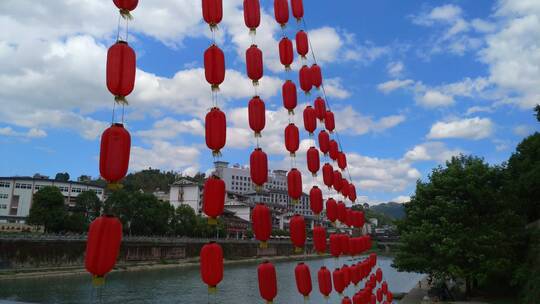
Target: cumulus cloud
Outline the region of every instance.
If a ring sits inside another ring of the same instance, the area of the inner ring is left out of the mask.
[[[436,90],[428,90],[416,98],[417,103],[423,106],[430,108],[454,105],[455,101],[453,97]]]
[[[394,127],[400,124],[406,120],[405,115],[394,115],[378,118],[380,119],[375,119],[369,116],[364,115],[350,106],[339,109],[333,109],[337,117],[340,117],[340,120],[336,127],[339,131],[347,134],[362,135],[371,132],[381,132]]]
[[[391,62],[387,64],[387,73],[388,73],[390,77],[400,77],[403,72],[405,67],[403,63],[404,62],[398,61],[394,62]]]
[[[198,168],[198,161],[199,151],[196,147],[180,146],[174,145],[169,142],[157,140],[150,144],[149,148],[139,146],[135,146],[131,148],[130,169],[135,171],[150,168],[158,168],[164,170],[185,171],[183,170],[194,171],[193,168]]]
[[[391,200],[393,202],[400,203],[402,204],[410,202],[411,198],[410,196],[402,195],[396,197]]]
[[[454,138],[459,138],[477,140],[486,138],[492,135],[494,127],[492,121],[488,118],[483,118],[476,117],[468,119],[454,120],[446,122],[438,122],[433,125],[427,137],[431,139]]]
[[[465,152],[460,149],[449,149],[444,142],[426,142],[421,144],[417,145],[410,150],[405,153],[404,158],[405,160],[410,162],[429,161],[435,161],[441,163],[443,163],[448,160],[453,156],[458,155]]]
[[[14,130],[10,127],[3,127],[5,128],[0,128],[0,135],[5,136],[15,137],[30,138],[39,138],[46,137],[47,133],[43,130],[34,128],[32,128],[25,132],[19,132]]]
[[[414,81],[410,79],[405,80],[401,80],[397,79],[396,80],[392,80],[382,83],[377,86],[378,90],[386,94],[390,93],[401,88],[405,88],[410,86],[410,85],[414,84]]]

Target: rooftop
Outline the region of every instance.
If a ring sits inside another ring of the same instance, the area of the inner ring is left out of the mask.
[[[42,177],[37,178],[28,176],[11,176],[9,177],[0,177],[0,180],[6,180],[23,181],[46,182],[65,183],[77,185],[82,185],[103,189],[105,188],[97,185],[82,182],[74,181],[62,181],[46,178],[40,178]]]

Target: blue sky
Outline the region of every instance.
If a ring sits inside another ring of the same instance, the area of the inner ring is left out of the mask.
[[[374,203],[391,200],[404,201],[413,193],[416,179],[427,177],[432,168],[459,152],[483,156],[489,163],[499,163],[507,159],[521,138],[539,129],[531,110],[540,97],[540,2],[528,0],[472,1],[338,1],[305,0],[306,21],[311,40],[322,65],[330,102],[336,113],[337,126],[348,154],[351,174],[362,200]],[[75,178],[83,173],[98,177],[99,135],[111,120],[112,99],[104,84],[105,52],[116,36],[117,11],[110,0],[82,0],[82,5],[58,0],[39,5],[32,1],[9,0],[0,2],[0,23],[5,31],[0,32],[0,157],[0,175],[31,175],[37,172],[54,176],[55,172],[68,171]],[[131,104],[126,110],[126,121],[133,138],[131,170],[150,167],[192,173],[211,169],[213,159],[204,144],[202,119],[211,104],[209,88],[203,78],[202,53],[210,44],[210,31],[202,22],[200,2],[191,0],[141,1],[131,25],[130,42],[138,54],[137,87],[129,99]],[[245,75],[244,52],[251,42],[243,22],[240,0],[224,0],[225,15],[218,36],[218,44],[225,50],[228,73],[220,95],[220,105],[226,112],[229,124],[227,145],[222,159],[235,163],[246,164],[255,142],[248,128],[246,106],[253,90]],[[256,39],[265,56],[265,77],[261,82],[260,93],[267,104],[267,126],[260,144],[270,156],[272,168],[288,169],[290,165],[282,143],[282,133],[288,118],[281,106],[280,88],[284,79],[298,77],[282,70],[277,57],[277,45],[282,33],[274,20],[271,1],[263,1],[263,20]],[[298,27],[293,20],[285,31],[292,39]],[[305,171],[305,155],[301,152],[297,165]],[[311,145],[306,133],[302,133],[304,151]],[[305,174],[306,188],[313,180]],[[300,116],[297,110],[296,122],[301,125]],[[301,95],[302,109],[306,99]]]

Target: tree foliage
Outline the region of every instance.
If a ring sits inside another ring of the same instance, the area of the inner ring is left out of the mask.
[[[46,232],[59,232],[64,230],[64,222],[67,216],[67,213],[64,201],[64,197],[58,188],[53,186],[49,186],[41,189],[34,194],[33,201],[28,218],[28,223],[32,225],[43,225]]]
[[[67,182],[70,180],[70,176],[69,173],[65,172],[63,173],[59,172],[61,173],[57,173],[55,177],[55,180],[60,181]]]
[[[540,121],[540,105],[536,105],[535,109],[534,109],[536,117],[536,118],[538,121],[539,123]]]

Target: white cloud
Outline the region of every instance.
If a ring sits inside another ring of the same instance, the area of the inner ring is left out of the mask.
[[[453,97],[436,90],[428,90],[421,95],[416,98],[417,103],[423,106],[430,108],[453,105],[455,102]]]
[[[351,96],[351,93],[343,86],[342,81],[340,78],[328,78],[324,80],[324,85],[325,91],[327,96],[339,99],[345,99]]]
[[[526,125],[518,125],[513,128],[513,132],[517,135],[523,137],[530,135],[532,131],[531,127]]]
[[[425,143],[417,145],[410,150],[405,153],[404,158],[405,160],[410,162],[429,161],[435,161],[439,163],[443,163],[448,160],[453,156],[458,155],[465,152],[459,149],[450,149],[442,142],[425,142]]]
[[[438,122],[433,125],[427,137],[431,139],[454,138],[459,138],[477,140],[489,137],[493,132],[494,126],[492,122],[489,118],[483,118],[476,117],[468,119],[456,120],[446,122]]]
[[[467,109],[466,114],[467,116],[472,115],[476,113],[487,112],[485,113],[490,113],[494,111],[495,110],[491,107],[487,106],[474,106]]]
[[[410,202],[411,198],[410,196],[402,195],[396,197],[389,201],[393,202],[400,203],[402,204]]]
[[[181,171],[189,169],[193,172],[193,168],[198,168],[198,165],[193,165],[198,163],[199,150],[195,147],[177,146],[165,141],[155,140],[157,141],[152,142],[150,148],[146,148],[138,146],[134,146],[131,150],[130,169],[135,171],[150,168],[158,168],[164,170],[170,170]]]
[[[404,62],[398,61],[394,62],[391,62],[387,64],[387,73],[388,73],[390,77],[400,77],[403,72],[405,67],[403,63]]]
[[[387,82],[379,84],[377,88],[378,88],[378,90],[386,94],[394,91],[401,88],[406,88],[414,84],[414,81],[410,79],[405,80],[401,80],[397,79],[395,80],[387,81]]]
[[[383,117],[379,119],[373,119],[372,117],[363,115],[350,106],[347,106],[341,109],[334,109],[335,115],[340,118],[339,122],[336,125],[337,131],[350,134],[361,135],[371,132],[381,132],[394,127],[405,121],[406,117],[403,115],[395,115]]]
[[[190,134],[194,135],[203,136],[204,134],[204,125],[202,121],[198,119],[194,119],[186,121],[181,121],[168,117],[161,120],[155,122],[151,130],[138,131],[136,135],[149,140],[163,139],[162,140],[168,139],[172,139],[176,138],[179,134]]]
[[[10,127],[3,127],[5,128],[0,128],[0,135],[5,136],[17,137],[30,138],[39,138],[46,137],[47,133],[43,130],[34,128],[32,128],[25,132],[19,132],[14,130]]]

